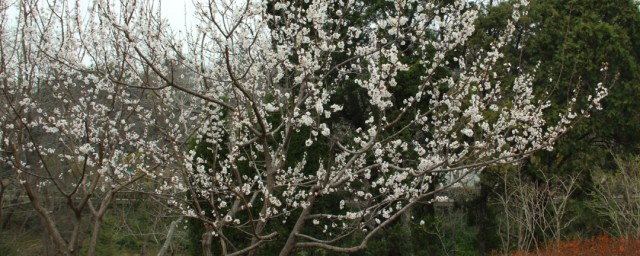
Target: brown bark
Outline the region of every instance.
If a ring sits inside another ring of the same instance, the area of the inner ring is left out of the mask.
[[[48,211],[41,205],[41,201],[31,189],[30,185],[26,181],[23,185],[33,207],[36,211],[45,225],[47,230],[55,245],[59,255],[71,255],[71,252],[68,250],[67,243],[63,238]],[[25,178],[24,176],[20,178]]]
[[[203,253],[206,256],[212,256],[211,248],[212,240],[212,233],[211,228],[207,228],[207,230],[202,236],[202,241],[201,241]]]
[[[110,205],[112,198],[113,198],[114,190],[110,190],[106,195],[102,201],[99,209],[97,212],[91,211],[93,214],[93,222],[92,237],[90,242],[90,246],[88,250],[88,255],[91,256],[95,254],[98,239],[100,230],[104,215],[105,215],[109,205]],[[89,209],[93,209],[90,201],[88,201]]]
[[[290,233],[286,243],[282,249],[279,255],[282,256],[286,256],[291,255],[295,247],[296,243],[296,238],[303,226],[306,218],[310,213],[316,198],[315,194],[313,189],[311,195],[307,201],[308,204],[306,208],[304,208],[298,217],[296,223]]]
[[[102,216],[98,216],[94,220],[92,231],[92,235],[90,243],[90,247],[89,247],[87,255],[91,256],[95,255],[95,253],[97,245],[97,241],[99,237],[99,233],[101,226],[102,220]]]
[[[170,224],[170,226],[169,231],[168,231],[166,240],[158,253],[158,256],[164,256],[168,249],[171,243],[172,238],[176,228],[181,221],[182,223],[183,218],[182,216],[175,220]]]

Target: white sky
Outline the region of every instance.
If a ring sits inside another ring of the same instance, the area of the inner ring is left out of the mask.
[[[185,31],[185,28],[193,28],[196,21],[194,17],[195,13],[194,1],[190,0],[161,0],[161,16],[169,21],[173,30],[177,32],[180,31]]]
[[[194,2],[198,2],[198,0],[159,0],[161,7],[161,13],[162,17],[168,20],[175,31],[184,31],[186,26],[191,27],[195,25],[195,11]],[[19,5],[19,0],[0,0],[0,3],[4,1],[11,7],[8,9],[9,18],[8,22],[13,23],[17,13],[16,5]],[[86,9],[93,0],[79,0],[79,5],[81,9]],[[72,3],[76,0],[67,0]]]

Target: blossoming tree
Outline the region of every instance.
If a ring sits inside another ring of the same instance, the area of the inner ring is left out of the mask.
[[[85,17],[65,1],[54,6],[42,7],[51,18],[51,29],[26,26],[18,28],[23,45],[2,41],[13,48],[30,46],[35,56],[19,53],[3,59],[3,122],[14,124],[1,132],[4,157],[12,163],[26,190],[39,178],[28,168],[45,168],[48,158],[88,167],[86,179],[69,183],[84,192],[86,182],[132,187],[125,174],[128,168],[161,183],[153,193],[170,196],[170,203],[183,214],[203,221],[207,229],[202,242],[208,254],[213,239],[218,238],[222,254],[236,255],[253,252],[270,243],[278,243],[284,256],[299,248],[316,248],[345,253],[363,250],[371,238],[416,205],[488,166],[516,162],[539,150],[552,149],[554,141],[568,130],[577,118],[598,107],[607,90],[600,84],[587,95],[588,105],[577,108],[578,89],[561,114],[546,121],[544,111],[550,104],[534,94],[533,75],[503,62],[501,52],[516,30],[514,24],[526,7],[515,8],[512,19],[489,48],[471,54],[463,47],[473,32],[477,10],[464,0],[450,2],[405,0],[389,1],[383,8],[373,9],[366,1],[346,0],[271,1],[210,1],[206,4],[196,3],[198,25],[178,40],[160,16],[153,2],[95,0]],[[27,134],[35,128],[67,139],[49,149]],[[40,155],[40,167],[21,165],[21,160],[6,149],[15,147]],[[51,104],[30,95],[41,88],[66,91]],[[54,83],[23,82],[15,76],[23,75],[57,77]],[[358,105],[361,122],[351,122],[344,112],[348,104]],[[73,174],[56,170],[43,177],[48,180],[69,179]],[[510,69],[519,75],[514,81],[503,81],[496,71]],[[421,70],[410,84],[399,78],[413,68]],[[142,152],[135,161],[124,162],[126,152]],[[368,19],[356,22],[351,18],[369,12]],[[167,172],[171,179],[162,180],[158,174]],[[91,198],[98,185],[85,194]],[[158,130],[157,134],[149,135],[149,128]],[[356,95],[345,101],[345,93]],[[21,67],[35,70],[25,74]],[[446,174],[451,178],[433,180]]]
[[[116,198],[123,192],[139,191],[142,185],[147,189],[162,185],[165,176],[170,182],[171,146],[181,142],[187,133],[180,124],[183,116],[177,116],[180,100],[172,91],[145,91],[134,87],[154,83],[154,79],[137,66],[129,49],[122,45],[109,26],[99,25],[103,18],[99,14],[108,11],[96,2],[86,14],[75,2],[58,1],[49,5],[34,1],[4,2],[0,3],[0,124],[0,157],[14,175],[12,189],[21,189],[42,222],[49,239],[44,241],[55,255],[72,255],[79,252],[86,240],[90,239],[88,254],[94,255],[102,220]]]

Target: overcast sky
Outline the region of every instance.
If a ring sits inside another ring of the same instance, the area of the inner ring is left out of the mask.
[[[161,15],[170,22],[174,30],[184,30],[185,26],[193,26],[195,21],[194,16],[195,8],[193,2],[198,2],[198,0],[161,0]],[[18,0],[0,0],[0,2],[7,1],[10,7],[8,11],[10,17],[8,21],[12,25],[17,14],[16,4],[18,4]],[[80,0],[80,9],[86,10],[89,6],[92,0]],[[76,0],[70,0],[71,3]]]
[[[184,31],[185,26],[190,27],[194,26],[195,21],[194,16],[195,7],[192,0],[166,0],[161,2],[161,13],[162,17],[167,19],[170,23],[174,31]]]

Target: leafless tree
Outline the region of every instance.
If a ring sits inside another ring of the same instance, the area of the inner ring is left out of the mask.
[[[597,212],[608,219],[613,226],[616,236],[633,237],[640,237],[640,157],[636,156],[625,158],[618,156],[613,156],[619,169],[616,173],[611,174],[601,170],[594,171],[594,179],[597,183],[595,188],[596,194],[596,200],[593,207]]]
[[[567,207],[572,194],[576,188],[577,175],[565,177],[553,176],[549,177],[542,172],[540,179],[535,180],[525,177],[519,172],[504,172],[501,181],[503,190],[496,193],[497,204],[501,210],[499,219],[500,237],[502,241],[503,252],[507,253],[514,247],[522,251],[533,249],[540,250],[543,242],[550,243],[560,242],[563,237],[561,232],[573,222],[574,218],[567,216]]]
[[[144,78],[143,69],[132,65],[133,55],[115,38],[106,36],[110,32],[100,25],[99,8],[105,8],[100,2],[92,3],[88,12],[84,12],[79,2],[61,1],[48,3],[24,0],[13,3],[1,2],[0,23],[0,62],[0,121],[3,125],[0,135],[0,153],[3,163],[8,163],[19,185],[28,198],[32,207],[41,218],[54,249],[47,254],[76,255],[85,243],[84,233],[90,231],[88,255],[94,255],[102,220],[116,197],[125,190],[135,190],[142,187],[152,190],[171,178],[169,154],[159,133],[178,138],[173,129],[179,129],[177,118],[172,110],[171,97],[161,92],[137,89],[133,86],[154,82]],[[17,14],[12,16],[8,10],[15,10]]]

